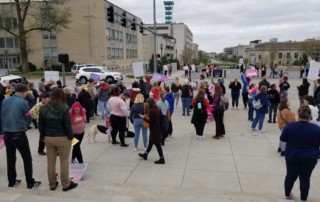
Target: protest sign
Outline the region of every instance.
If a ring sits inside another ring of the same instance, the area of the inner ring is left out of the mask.
[[[59,71],[46,71],[45,70],[44,75],[46,81],[50,81],[51,80],[56,81],[60,80],[59,75]]]
[[[144,62],[135,62],[132,64],[133,72],[134,77],[137,77],[144,76],[144,67],[143,69]]]
[[[320,66],[320,62],[317,62],[313,60],[313,61],[310,62],[310,68],[308,73],[308,77],[307,78],[314,81],[318,79],[319,77]]]
[[[251,77],[259,75],[258,74],[257,70],[255,69],[249,69],[251,70],[246,70],[245,73],[246,77]]]
[[[90,78],[94,80],[95,82],[99,82],[100,80],[100,75],[92,73],[90,74]]]

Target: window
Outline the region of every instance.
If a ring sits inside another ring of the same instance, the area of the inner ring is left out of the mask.
[[[51,31],[50,34],[50,39],[56,39],[56,32],[55,31]]]
[[[295,59],[298,59],[299,55],[299,53],[295,53],[294,56]]]
[[[278,58],[282,58],[282,53],[279,53]]]
[[[43,39],[49,39],[49,32],[47,31],[43,31],[42,33]]]
[[[261,55],[260,54],[258,58],[261,59]]]
[[[0,38],[0,48],[5,48],[5,38]]]
[[[14,39],[10,37],[11,38],[6,38],[6,42],[7,48],[14,48]]]
[[[18,39],[16,38],[14,38],[15,43],[15,47],[18,48],[20,47],[20,43]]]
[[[286,58],[290,58],[290,53],[287,53]]]

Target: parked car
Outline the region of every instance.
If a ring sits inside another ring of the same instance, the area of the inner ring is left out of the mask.
[[[8,73],[6,72],[0,72],[0,81],[3,86],[7,85],[6,84],[6,82],[13,83],[13,82],[16,83],[20,83],[22,82],[22,78],[21,76],[13,75],[8,75]]]
[[[98,66],[95,64],[76,64],[72,66],[71,71],[73,74],[76,74],[77,71],[83,67],[87,67]]]
[[[122,80],[123,78],[122,74],[118,72],[113,72],[109,71],[107,67],[94,66],[92,67],[83,67],[79,69],[80,70],[76,72],[76,79],[80,81],[80,83],[85,84],[87,83],[89,79],[95,77],[95,78],[99,77],[99,80],[106,79],[107,81],[111,81],[113,82],[116,80]]]

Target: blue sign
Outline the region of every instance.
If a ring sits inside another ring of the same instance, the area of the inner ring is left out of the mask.
[[[94,80],[95,82],[99,82],[100,80],[100,75],[92,73],[91,72],[90,78]]]

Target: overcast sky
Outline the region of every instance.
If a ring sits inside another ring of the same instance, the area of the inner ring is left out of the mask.
[[[184,23],[189,26],[193,33],[195,43],[199,44],[199,49],[209,52],[222,52],[223,48],[240,44],[248,44],[250,40],[260,39],[267,42],[271,38],[278,38],[279,41],[285,41],[289,40],[298,41],[307,38],[320,37],[320,0],[174,0],[173,21],[179,23]],[[109,0],[114,4],[141,18],[146,23],[153,23],[153,0]],[[163,0],[156,0],[157,22],[164,23],[164,9]]]

